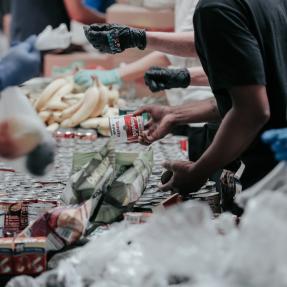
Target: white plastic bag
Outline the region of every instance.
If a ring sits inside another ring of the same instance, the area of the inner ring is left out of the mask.
[[[52,136],[51,136],[26,97],[18,87],[11,87],[4,90],[1,95],[0,102],[0,155],[4,158],[10,160],[16,170],[23,169],[27,170],[35,175],[44,175],[47,167],[53,162],[55,145]]]
[[[282,161],[268,174],[261,180],[257,183],[248,189],[243,192],[236,200],[236,201],[241,207],[245,207],[249,200],[258,196],[265,191],[271,191],[275,192],[275,191],[287,193],[287,163],[284,161]]]
[[[37,37],[36,44],[36,48],[41,51],[60,49],[64,49],[68,48],[71,44],[72,39],[72,35],[68,30],[66,24],[61,24],[58,28],[54,29],[53,30],[52,26],[47,26],[43,32]]]

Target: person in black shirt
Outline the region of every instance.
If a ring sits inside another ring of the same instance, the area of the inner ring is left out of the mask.
[[[43,31],[49,24],[54,28],[58,27],[60,24],[65,23],[69,28],[70,24],[70,19],[67,13],[64,2],[63,0],[11,0],[11,11],[12,15],[11,28],[11,44],[16,43],[24,41],[27,38],[32,35],[37,35]]]
[[[264,177],[276,164],[270,149],[260,141],[260,133],[270,128],[280,128],[286,126],[287,74],[287,1],[269,0],[246,0],[242,1],[230,0],[203,0],[198,3],[194,18],[196,48],[204,69],[209,79],[210,84],[217,100],[218,108],[223,119],[222,126],[219,131],[214,144],[209,153],[216,151],[216,145],[231,145],[222,152],[222,157],[228,159],[228,152],[231,159],[236,154],[242,154],[242,159],[246,165],[246,170],[242,179],[243,186],[247,187]]]
[[[166,135],[174,125],[187,123],[222,120],[220,126],[211,145],[196,163],[182,162],[168,162],[164,166],[168,169],[173,171],[173,175],[169,182],[161,188],[165,190],[172,189],[185,194],[199,189],[211,174],[241,156],[246,166],[242,180],[244,189],[262,178],[274,167],[276,163],[268,147],[263,145],[260,140],[260,134],[267,129],[286,127],[287,67],[287,0],[200,0],[195,11],[194,22],[195,33],[154,33],[117,25],[94,25],[86,30],[86,35],[90,42],[99,50],[111,53],[118,53],[128,48],[136,47],[140,49],[151,48],[181,56],[194,56],[196,50],[217,101],[210,100],[175,108],[155,106],[142,108],[134,114],[149,112],[152,118],[140,140],[144,143],[150,144]],[[161,89],[176,87],[177,81],[171,81],[166,79],[175,74],[178,81],[178,86],[185,85],[189,75],[187,70],[179,72],[165,73],[154,69],[154,74],[149,73],[148,83]]]

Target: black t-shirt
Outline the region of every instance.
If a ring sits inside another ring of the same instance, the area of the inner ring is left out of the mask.
[[[194,17],[195,37],[196,48],[204,69],[209,78],[210,84],[217,100],[218,106],[223,118],[232,106],[231,98],[228,91],[231,87],[247,85],[265,85],[267,90],[271,113],[271,119],[263,130],[274,128],[286,127],[287,73],[287,0],[200,0],[196,9]],[[272,169],[276,163],[269,148],[262,143],[259,133],[255,141],[242,156],[243,160],[247,166],[243,181],[246,187],[257,181]]]
[[[65,7],[63,0],[11,0],[11,11],[12,15],[11,30],[11,39],[12,43],[22,41],[31,35],[41,33],[46,27],[46,26],[50,25],[54,28],[58,27],[62,23],[66,23],[69,28],[70,20]]]

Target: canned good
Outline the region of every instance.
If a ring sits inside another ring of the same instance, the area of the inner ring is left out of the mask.
[[[128,115],[130,114],[124,116],[110,117],[109,122],[110,120],[110,124],[111,134],[112,136],[122,141],[129,142],[129,143],[138,141],[138,138],[144,130],[144,125],[147,119],[146,115],[138,116]]]

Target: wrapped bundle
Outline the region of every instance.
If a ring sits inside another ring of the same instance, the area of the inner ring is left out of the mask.
[[[152,149],[148,151],[139,153],[137,158],[133,162],[131,166],[125,171],[117,177],[117,178],[112,184],[104,196],[104,201],[100,208],[98,213],[95,219],[95,222],[110,223],[114,221],[119,217],[123,215],[123,213],[129,211],[140,197],[145,189],[149,177],[152,171],[153,163],[153,154]],[[124,168],[129,162],[128,157],[123,157],[119,152],[116,156],[116,159],[123,159],[123,163],[117,160],[117,170],[118,172]],[[134,158],[136,154],[131,154],[130,159]]]

